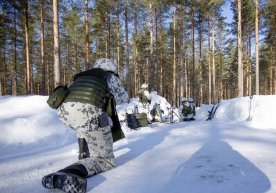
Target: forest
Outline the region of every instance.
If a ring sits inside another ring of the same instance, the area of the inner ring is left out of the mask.
[[[179,97],[193,97],[197,105],[216,103],[223,99],[255,95],[271,95],[276,94],[276,0],[150,0],[0,0],[0,96],[9,95],[17,96],[24,95],[49,95],[57,85],[70,85],[74,74],[92,68],[95,61],[103,57],[113,59],[118,65],[119,77],[131,97],[135,97],[142,84],[148,83],[150,91],[155,91],[176,107],[179,103]],[[232,15],[231,22],[227,22],[223,10],[228,6]]]

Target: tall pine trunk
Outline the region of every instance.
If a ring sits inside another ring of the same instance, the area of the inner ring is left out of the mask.
[[[199,102],[198,106],[200,106],[202,102],[203,98],[203,94],[202,77],[203,62],[202,55],[202,17],[203,16],[199,15],[199,97],[198,104]]]
[[[111,31],[110,26],[111,26],[110,21],[110,16],[109,12],[110,7],[111,6],[107,5],[106,16],[106,22],[105,20],[106,26],[106,31],[105,29],[106,33],[105,43],[106,45],[106,58],[110,58],[111,55],[110,50],[110,40],[111,36],[110,35]]]
[[[138,58],[138,47],[137,43],[138,31],[138,13],[137,4],[135,4],[134,7],[134,31],[135,29],[134,35],[135,33],[134,41],[135,51],[134,68],[134,92],[135,96],[141,83],[140,82],[139,73],[140,75],[139,71]]]
[[[42,95],[44,95],[46,94],[45,87],[46,86],[45,81],[45,59],[44,46],[45,48],[44,41],[45,37],[44,36],[44,12],[45,0],[41,0],[40,3],[40,26],[41,30],[40,33],[41,39],[40,43],[41,49],[41,78],[40,83],[41,81],[41,87],[40,91]]]
[[[89,47],[89,29],[88,14],[88,4],[89,0],[86,0],[85,3],[86,12],[85,17],[85,32],[86,30],[85,40],[86,44],[85,42],[86,48],[85,46],[86,50],[85,61],[85,67],[87,71],[90,67],[89,60],[90,45]]]
[[[156,9],[155,16],[155,61],[154,78],[154,85],[157,92],[158,94],[159,90],[158,87],[159,81],[158,83],[159,71],[159,47],[158,34],[159,36],[158,29],[158,14]]]
[[[196,100],[195,97],[195,11],[193,7],[192,9],[192,89],[191,94],[192,92],[192,97],[195,101]]]
[[[180,22],[180,29],[181,33],[180,42],[180,73],[180,96],[184,97],[184,80],[186,85],[185,75],[184,72],[185,72],[185,68],[184,64],[185,56],[184,43],[185,45],[184,36],[184,11],[185,7],[183,6],[182,5],[181,13],[182,17],[183,17]]]
[[[172,103],[174,107],[176,104],[177,99],[176,98],[176,6],[174,6],[173,23],[173,88],[172,95],[173,93]]]
[[[255,87],[256,91],[256,95],[259,95],[259,28],[258,19],[259,21],[258,14],[258,0],[256,0],[256,4],[255,19],[255,47],[256,63],[256,89]]]
[[[23,3],[24,17],[25,21],[24,19],[25,38],[25,48],[26,66],[26,95],[31,94],[31,75],[30,70],[31,72],[30,59],[30,53],[29,46],[30,48],[29,41],[29,32],[28,15],[28,2],[29,1],[25,0],[21,3]]]
[[[121,53],[120,49],[121,45],[120,30],[120,17],[119,6],[118,4],[116,16],[117,17],[116,24],[117,31],[116,32],[117,49],[117,69],[119,77],[120,77],[121,60]]]
[[[210,105],[212,102],[212,79],[211,81],[212,76],[211,61],[211,57],[210,42],[210,17],[208,17],[208,100]]]
[[[239,97],[243,97],[243,71],[242,52],[242,39],[241,16],[241,0],[237,0],[238,18],[238,95]]]
[[[151,0],[149,3],[149,15],[150,19],[149,19],[150,35],[150,51],[149,66],[150,76],[149,81],[150,79],[149,86],[150,91],[153,87],[154,89],[154,72],[155,68],[154,70],[153,57],[153,8]]]
[[[216,103],[217,102],[216,89],[216,72],[215,55],[215,33],[214,35],[215,31],[215,13],[213,13],[212,18],[212,92],[213,90],[212,95],[213,103]]]
[[[6,80],[7,74],[7,66],[6,61],[7,63],[6,58],[6,45],[4,42],[3,47],[3,68],[1,76],[2,76],[2,85],[3,89],[2,87],[3,93],[2,91],[1,95],[7,95],[7,78]]]
[[[54,48],[54,85],[55,87],[59,85],[60,85],[60,61],[59,44],[59,29],[58,24],[59,26],[58,17],[58,0],[53,0],[53,15],[54,13],[53,20],[53,24]]]
[[[15,96],[17,95],[17,79],[16,77],[17,73],[16,69],[17,65],[17,33],[16,16],[15,1],[14,3],[14,10],[13,8],[14,14],[14,22],[13,20],[14,28],[14,59],[13,63],[11,67],[11,77],[12,95]]]
[[[129,67],[130,69],[129,62],[129,46],[128,31],[128,0],[125,0],[125,5],[124,10],[125,8],[125,14],[124,12],[125,16],[125,41],[126,57],[126,74],[130,73],[129,72]],[[126,80],[127,84],[126,83],[126,88],[128,91],[130,87],[129,76],[126,76]]]

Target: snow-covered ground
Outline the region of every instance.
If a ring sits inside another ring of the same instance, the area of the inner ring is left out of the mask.
[[[207,115],[211,105],[203,105],[197,109],[196,121],[190,122],[177,122],[173,124],[165,123],[155,123],[138,130],[130,130],[123,122],[123,129],[127,138],[114,143],[114,153],[116,157],[117,164],[116,168],[88,179],[88,185],[87,192],[96,193],[225,193],[276,193],[276,96],[255,96],[250,103],[249,97],[238,98],[229,100],[221,101],[215,117],[212,121],[206,121]],[[41,96],[25,96],[17,97],[5,96],[0,98],[0,193],[36,193],[59,192],[44,189],[41,184],[41,178],[45,175],[60,169],[76,161],[78,156],[78,150],[75,133],[60,122],[55,111],[49,108],[46,103],[47,97]],[[137,101],[133,98],[130,103],[118,106],[119,117],[123,118],[126,109],[130,110]],[[165,100],[159,98],[162,102],[161,107],[167,104]],[[252,108],[249,114],[250,104]]]

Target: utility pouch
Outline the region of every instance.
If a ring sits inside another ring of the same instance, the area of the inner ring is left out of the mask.
[[[67,86],[65,85],[63,86],[57,86],[54,90],[50,95],[47,101],[48,104],[51,108],[56,109],[62,104],[66,97],[69,93],[69,90]]]
[[[107,113],[104,112],[98,117],[99,127],[101,127],[101,128],[109,126],[109,118]]]

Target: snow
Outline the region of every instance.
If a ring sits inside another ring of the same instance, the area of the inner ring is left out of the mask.
[[[276,193],[276,118],[276,95],[273,96],[254,96],[252,99],[245,97],[221,101],[214,118],[210,121],[205,121],[212,105],[203,105],[197,109],[196,121],[191,122],[155,123],[137,130],[130,130],[124,122],[122,125],[126,138],[114,143],[114,152],[117,164],[116,168],[89,178],[87,192],[94,193],[181,193]],[[0,175],[0,193],[34,193],[61,192],[44,189],[41,184],[41,178],[45,175],[63,168],[76,161],[78,156],[78,149],[75,132],[61,123],[55,111],[49,108],[46,102],[48,97],[44,96],[1,96],[0,101]],[[126,111],[131,112],[137,104],[140,112],[144,110],[135,98],[128,104],[119,105],[117,109],[120,119],[124,120]],[[161,102],[161,107],[167,117],[170,106],[166,100],[155,93],[151,93],[153,100]]]

